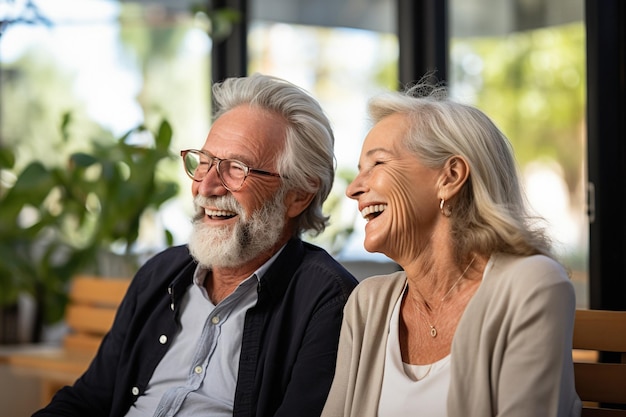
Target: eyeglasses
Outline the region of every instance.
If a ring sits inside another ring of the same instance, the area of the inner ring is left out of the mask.
[[[251,168],[240,161],[232,159],[221,159],[210,154],[202,150],[189,149],[180,151],[186,173],[192,180],[199,182],[205,178],[214,164],[223,187],[232,192],[240,190],[249,174],[254,174],[277,177],[281,178],[280,174],[270,172]]]

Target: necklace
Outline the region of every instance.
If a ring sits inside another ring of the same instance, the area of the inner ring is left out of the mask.
[[[438,316],[441,309],[445,301],[450,294],[453,290],[458,284],[465,275],[475,260],[475,256],[474,256],[463,272],[441,299],[440,304],[436,312],[435,317]],[[413,302],[416,309],[430,328],[430,333],[431,337],[435,338],[438,333],[436,327],[435,328],[436,323],[430,323],[427,317],[423,312],[418,306],[417,302]]]

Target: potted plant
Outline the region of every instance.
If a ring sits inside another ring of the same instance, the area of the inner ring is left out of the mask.
[[[11,185],[0,190],[0,307],[10,308],[22,293],[29,294],[35,302],[35,321],[31,341],[39,342],[43,324],[55,323],[62,319],[67,301],[68,284],[73,276],[80,272],[98,273],[102,270],[103,254],[112,253],[114,247],[123,247],[123,254],[117,255],[131,266],[127,268],[130,274],[136,265],[133,247],[139,235],[140,221],[146,213],[155,212],[178,192],[178,185],[175,181],[159,176],[159,166],[176,157],[169,150],[173,131],[167,121],[163,121],[153,134],[141,125],[113,142],[90,141],[88,149],[71,154],[64,166],[45,167],[40,161],[33,161],[20,171]],[[8,170],[13,167],[15,159],[11,149],[0,148],[0,169]],[[67,114],[62,125],[64,133],[71,118]],[[172,235],[165,229],[166,243],[171,244]],[[147,138],[149,143],[136,143],[138,137]]]

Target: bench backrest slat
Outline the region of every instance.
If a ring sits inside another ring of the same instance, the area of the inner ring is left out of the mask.
[[[576,354],[574,366],[576,389],[583,403],[582,417],[603,416],[626,417],[626,311],[583,310],[579,308],[576,312],[574,331],[573,346],[574,350],[588,350],[600,352],[611,352],[618,355],[616,363],[600,363],[596,360],[577,360]],[[602,354],[595,357],[602,359]]]
[[[66,310],[66,321],[70,330],[64,341],[64,346],[68,349],[87,351],[95,351],[99,345],[101,340],[111,327],[118,307],[130,283],[130,279],[101,278],[88,276],[77,276],[73,280],[70,292],[70,301]]]

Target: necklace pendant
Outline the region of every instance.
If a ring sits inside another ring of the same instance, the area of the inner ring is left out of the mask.
[[[437,336],[437,331],[434,326],[431,325],[430,328],[430,334],[433,338]]]

